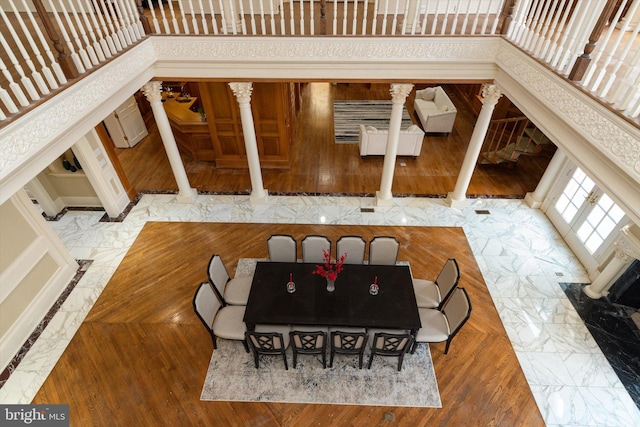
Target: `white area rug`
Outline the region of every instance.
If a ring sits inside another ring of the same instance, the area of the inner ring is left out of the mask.
[[[369,350],[365,351],[362,370],[358,368],[358,358],[345,355],[336,355],[333,368],[323,369],[320,356],[300,355],[297,366],[294,370],[291,349],[287,354],[289,370],[285,370],[282,356],[261,356],[259,369],[255,368],[252,353],[246,353],[241,342],[218,339],[218,349],[213,352],[200,400],[223,401],[246,401],[337,404],[383,406],[442,407],[429,348],[423,344],[419,345],[415,353],[405,355],[402,371],[397,372],[397,358],[375,356],[371,370],[366,368],[369,358]],[[238,261],[235,277],[252,275],[256,265],[256,259],[243,258]],[[327,348],[327,366],[329,361],[329,352]]]
[[[420,345],[414,354],[406,354],[401,372],[397,372],[397,358],[376,356],[370,370],[365,367],[368,362],[368,351],[365,352],[363,369],[358,369],[358,358],[345,355],[336,355],[333,368],[323,369],[320,357],[313,355],[301,355],[298,359],[297,367],[293,369],[291,350],[287,354],[289,370],[285,370],[282,356],[261,356],[259,369],[255,368],[252,353],[246,353],[241,342],[220,339],[212,357],[201,395],[201,400],[218,401],[278,402],[383,406],[442,407],[429,349],[426,345]]]
[[[362,101],[350,100],[334,101],[334,121],[335,143],[342,144],[358,143],[359,125],[372,126],[380,130],[384,130],[388,129],[391,113],[392,104],[391,101],[377,100]],[[406,129],[413,124],[405,106],[403,110],[401,129]]]

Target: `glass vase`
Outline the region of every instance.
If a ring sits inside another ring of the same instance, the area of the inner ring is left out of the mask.
[[[327,291],[330,292],[334,292],[335,288],[335,279],[333,280],[328,278],[328,277],[326,278],[327,284]]]

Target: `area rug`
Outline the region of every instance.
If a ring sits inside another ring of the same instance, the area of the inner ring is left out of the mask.
[[[419,345],[415,353],[406,355],[401,371],[397,372],[397,358],[375,357],[371,370],[366,368],[369,352],[365,353],[363,369],[358,369],[358,358],[345,355],[336,355],[332,368],[323,369],[320,356],[312,355],[301,355],[298,359],[297,367],[293,369],[291,350],[287,354],[289,369],[285,370],[282,356],[261,356],[259,369],[255,368],[253,356],[245,351],[241,342],[220,339],[211,359],[200,400],[212,401],[275,402],[379,406],[442,407],[430,353],[427,345]]]
[[[345,144],[358,143],[359,125],[372,126],[378,129],[388,129],[391,113],[392,104],[391,101],[376,100],[345,100],[343,101],[334,101],[334,119],[335,141],[338,144]],[[413,124],[406,108],[403,105],[403,111],[401,129],[405,129]]]

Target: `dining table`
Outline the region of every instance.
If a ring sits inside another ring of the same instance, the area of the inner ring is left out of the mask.
[[[408,265],[388,265],[344,264],[342,270],[335,281],[335,288],[333,292],[328,291],[326,278],[314,273],[317,267],[315,263],[258,261],[256,267],[244,316],[244,320],[249,330],[254,330],[256,325],[268,324],[287,325],[340,327],[357,327],[383,329],[409,330],[414,335],[421,326],[420,318],[412,282],[411,272]],[[374,281],[379,289],[374,296],[369,290]],[[295,284],[295,291],[290,292],[287,285],[290,280]]]

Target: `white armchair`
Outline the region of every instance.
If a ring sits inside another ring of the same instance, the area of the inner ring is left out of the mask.
[[[416,91],[414,103],[414,108],[418,116],[423,128],[426,133],[451,133],[457,112],[458,111],[441,86]]]
[[[359,125],[359,141],[360,155],[363,157],[369,155],[385,155],[388,132],[387,130],[379,130],[372,126]],[[417,157],[420,155],[423,141],[424,133],[417,125],[411,125],[405,130],[400,130],[397,152],[397,156],[410,156]]]

